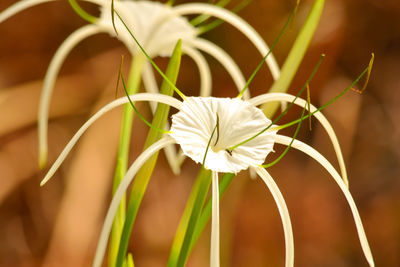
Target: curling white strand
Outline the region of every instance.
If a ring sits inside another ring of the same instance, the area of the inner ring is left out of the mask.
[[[199,71],[200,77],[200,92],[199,96],[205,97],[211,95],[212,85],[211,71],[207,62],[203,55],[198,51],[185,44],[187,43],[183,43],[182,47],[182,51],[190,57],[191,57],[197,66]]]
[[[219,216],[219,198],[218,177],[218,173],[213,171],[212,174],[212,218],[211,235],[210,258],[210,267],[220,267],[220,232],[219,227],[220,229]]]
[[[1,23],[14,15],[15,15],[20,12],[33,6],[48,2],[55,1],[53,0],[22,0],[12,5],[0,13],[0,23]]]
[[[199,38],[185,42],[209,54],[219,61],[224,68],[225,68],[232,78],[239,92],[243,89],[246,83],[245,79],[240,69],[233,59],[222,49],[216,45],[211,42],[200,38]],[[250,95],[249,94],[249,90],[246,90],[243,97],[245,99],[249,99]]]
[[[151,93],[159,93],[158,85],[157,85],[152,68],[151,64],[147,61],[144,65],[143,72],[142,71],[143,82],[147,91]],[[180,166],[178,163],[177,158],[177,154],[175,146],[171,145],[166,147],[163,150],[166,156],[167,161],[172,171],[177,176],[180,172]],[[150,106],[153,113],[154,115],[156,108],[156,103],[154,102],[150,102]],[[166,125],[166,129],[169,129],[169,124],[167,121]]]
[[[128,103],[129,101],[127,97],[123,97],[118,99],[111,102],[102,108],[96,113],[87,121],[81,127],[75,134],[65,147],[57,159],[51,167],[46,175],[39,185],[43,186],[54,174],[62,163],[73,147],[82,135],[94,122],[104,114],[114,108],[121,105]],[[182,104],[179,100],[165,95],[158,95],[146,93],[138,93],[140,94],[130,95],[131,100],[136,102],[141,101],[153,101],[163,103],[174,107],[179,110]]]
[[[68,37],[61,45],[56,52],[51,61],[46,73],[43,84],[43,88],[41,94],[38,117],[38,126],[39,148],[39,160],[41,165],[45,164],[46,160],[47,152],[47,139],[48,117],[51,96],[57,75],[60,69],[62,64],[69,53],[79,42],[86,38],[90,36],[98,33],[102,31],[100,27],[96,25],[90,24],[83,27],[77,30]]]
[[[294,266],[294,243],[293,232],[290,218],[288,209],[283,196],[279,189],[277,185],[271,176],[264,168],[260,167],[253,167],[252,169],[256,170],[257,173],[261,178],[267,186],[271,193],[275,201],[279,211],[281,218],[284,231],[285,241],[285,255],[286,261],[285,266],[290,267]]]
[[[0,13],[0,23],[1,23],[11,17],[24,10],[29,8],[43,3],[57,1],[55,0],[21,0],[12,5]],[[106,2],[103,0],[84,0],[98,5],[104,5]]]
[[[305,153],[316,160],[320,164],[327,170],[336,182],[343,193],[350,207],[356,226],[362,249],[367,260],[370,266],[373,267],[374,265],[374,261],[365,232],[358,210],[350,192],[337,172],[327,159],[323,157],[320,153],[310,146],[298,140],[293,140],[292,147],[297,149]],[[292,138],[280,135],[275,135],[275,142],[281,144],[288,146],[291,142]]]
[[[343,156],[338,139],[333,128],[322,112],[317,112],[313,116],[319,121],[326,131],[331,141],[336,154],[340,169],[343,180],[348,188],[349,186],[348,178]],[[257,96],[249,100],[249,102],[256,106],[269,102],[280,101],[288,102],[292,102],[296,97],[292,95],[284,93],[269,93]],[[297,98],[294,104],[299,106],[304,107],[307,101],[301,98]],[[310,105],[311,112],[315,112],[317,108],[311,104]]]
[[[235,27],[245,35],[255,46],[259,51],[263,57],[268,53],[269,49],[266,43],[256,31],[245,21],[241,18],[235,14],[220,7],[208,4],[202,3],[189,3],[176,6],[173,10],[177,14],[181,15],[196,14],[202,14],[211,15],[221,19]],[[280,74],[280,70],[272,53],[271,53],[266,60],[268,66],[275,81],[279,78]]]
[[[93,267],[100,267],[102,263],[107,245],[108,240],[109,236],[116,212],[120,203],[122,197],[125,193],[128,187],[134,178],[136,174],[142,166],[152,155],[166,146],[174,143],[174,140],[169,136],[167,135],[146,149],[135,161],[130,167],[127,172],[117,189],[112,200],[110,205],[104,222],[94,258]]]

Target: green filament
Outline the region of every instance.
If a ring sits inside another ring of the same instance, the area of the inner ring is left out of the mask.
[[[270,55],[281,38],[285,32],[289,24],[293,18],[297,11],[298,5],[299,5],[299,1],[297,1],[297,3],[288,19],[285,24],[274,43],[273,44],[267,53],[263,58],[249,78],[244,87],[240,92],[237,97],[237,98],[241,98],[248,87],[258,72],[259,71],[269,55]]]

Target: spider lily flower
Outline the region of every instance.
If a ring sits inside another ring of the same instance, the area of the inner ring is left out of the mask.
[[[212,222],[210,267],[219,266],[219,211],[218,178],[219,173],[229,172],[236,173],[248,169],[255,171],[271,192],[277,205],[281,218],[284,230],[286,266],[294,266],[294,242],[291,223],[288,210],[283,196],[270,174],[261,165],[272,150],[275,143],[293,147],[312,157],[326,169],[341,189],[350,207],[356,226],[362,249],[370,266],[374,266],[373,259],[359,213],[349,190],[341,176],[328,160],[312,147],[296,139],[291,145],[292,138],[277,134],[278,126],[273,126],[266,131],[260,132],[272,123],[256,106],[275,101],[289,102],[304,107],[307,101],[285,93],[268,93],[246,100],[238,98],[190,97],[183,97],[183,102],[171,97],[159,94],[141,93],[129,96],[132,101],[149,101],[167,104],[179,111],[172,118],[172,124],[169,133],[165,134],[163,138],[146,149],[134,162],[130,167],[114,195],[105,219],[94,261],[93,266],[101,266],[107,245],[107,241],[118,206],[123,195],[139,170],[149,157],[158,151],[171,144],[178,144],[186,156],[199,163],[203,163],[204,167],[212,171]],[[102,108],[81,127],[64,149],[41,183],[42,185],[50,179],[80,137],[90,125],[106,112],[129,101],[128,97],[123,97],[112,102]],[[311,111],[327,132],[332,142],[337,143],[336,137],[331,126],[325,117],[314,106],[310,105]],[[231,149],[235,145],[253,137],[250,141]]]
[[[209,54],[222,64],[230,75],[239,91],[245,86],[245,80],[240,69],[234,61],[223,49],[211,42],[199,36],[202,31],[190,24],[184,16],[200,14],[212,16],[232,25],[240,31],[252,42],[263,57],[269,50],[268,46],[257,32],[245,21],[233,13],[223,8],[203,3],[191,3],[172,6],[157,2],[120,0],[114,2],[114,8],[129,28],[135,30],[135,35],[151,57],[162,56],[170,56],[178,39],[182,39],[182,52],[192,58],[198,67],[200,78],[200,96],[211,96],[211,73],[207,61],[201,52]],[[109,0],[84,0],[100,7],[100,17],[92,24],[85,25],[74,32],[61,44],[52,59],[45,75],[39,110],[39,165],[44,167],[47,159],[47,138],[48,116],[51,97],[56,78],[63,62],[71,50],[80,42],[90,36],[100,33],[107,33],[119,39],[127,48],[134,58],[141,57],[140,50],[132,40],[130,35],[120,19],[113,22],[111,14],[111,5]],[[19,12],[36,5],[56,0],[21,0],[0,13],[0,23]],[[158,93],[158,88],[150,64],[145,63],[141,71],[146,92]],[[174,147],[170,146],[166,151],[169,162],[174,173],[178,173],[180,168]],[[280,70],[274,58],[271,54],[266,61],[274,79],[279,78]],[[245,99],[250,96],[246,91]],[[152,105],[153,112],[156,107]]]

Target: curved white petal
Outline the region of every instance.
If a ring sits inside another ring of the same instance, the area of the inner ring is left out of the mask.
[[[114,219],[114,218],[122,197],[125,193],[128,187],[134,178],[136,174],[145,162],[155,153],[166,146],[174,143],[174,140],[168,136],[164,136],[164,137],[146,149],[135,161],[130,167],[127,172],[117,189],[112,200],[110,205],[103,225],[96,252],[93,264],[94,267],[100,267],[102,263],[107,245],[108,239]]]
[[[320,153],[313,148],[306,144],[295,139],[291,146],[305,153],[320,163],[330,174],[334,179],[343,193],[351,209],[356,226],[362,249],[367,260],[370,266],[374,266],[374,261],[362,223],[360,216],[355,203],[352,197],[350,192],[337,172],[327,159],[323,157]],[[280,135],[276,135],[275,138],[276,143],[279,143],[285,145],[289,145],[292,139],[292,138]]]
[[[210,267],[220,267],[220,238],[219,207],[219,191],[218,187],[219,185],[218,177],[218,173],[213,171],[212,174],[212,218],[211,235],[210,258]]]
[[[269,173],[263,168],[258,166],[254,168],[257,173],[268,187],[275,201],[279,211],[281,218],[284,231],[285,241],[285,255],[286,261],[285,266],[288,267],[294,266],[294,243],[293,232],[289,212],[284,199],[277,185]]]
[[[51,61],[46,73],[43,84],[43,88],[41,94],[38,117],[39,155],[39,161],[41,166],[45,166],[47,155],[47,139],[48,117],[50,102],[51,97],[56,78],[59,71],[63,62],[70,51],[81,41],[86,38],[90,36],[98,33],[102,31],[100,27],[96,25],[90,24],[83,27],[77,30],[68,37],[61,45],[56,52]]]
[[[266,131],[250,141],[236,148],[232,151],[227,151],[227,149],[238,144],[259,133],[271,123],[260,110],[249,103],[240,99],[205,97],[190,97],[184,101],[180,112],[172,116],[171,135],[181,147],[185,155],[191,158],[198,163],[202,163],[206,152],[207,149],[207,155],[205,162],[205,168],[218,172],[227,172],[236,173],[242,170],[246,169],[250,166],[262,164],[270,151],[271,153],[273,146],[273,136],[277,131]],[[212,133],[217,123],[219,119],[219,125],[218,130],[214,131],[214,136]],[[212,135],[212,139],[208,151],[207,146]]]
[[[191,57],[196,64],[198,68],[200,76],[200,92],[199,96],[204,97],[211,96],[212,85],[211,72],[208,64],[206,60],[202,54],[198,51],[186,45],[186,41],[182,47],[182,51],[190,57]]]
[[[202,14],[211,15],[221,19],[229,23],[235,27],[240,31],[254,44],[263,57],[268,53],[269,49],[267,45],[258,33],[245,21],[235,14],[223,8],[216,6],[208,4],[202,3],[187,3],[189,4],[184,4],[174,7],[174,11],[179,15],[198,14]],[[280,71],[275,59],[272,53],[268,56],[266,62],[269,68],[274,79],[278,79],[280,75]]]
[[[240,69],[233,59],[222,49],[213,43],[204,39],[200,38],[195,39],[186,41],[186,43],[195,47],[209,54],[219,61],[224,68],[225,68],[232,78],[239,92],[245,87],[246,81]],[[246,99],[250,98],[249,90],[246,90],[243,98]]]
[[[17,2],[6,9],[0,13],[0,23],[1,23],[9,18],[14,15],[24,10],[36,5],[47,2],[53,1],[55,0],[23,0],[18,2]]]
[[[21,0],[12,5],[0,13],[0,23],[1,23],[9,18],[14,15],[24,10],[37,5],[48,2],[57,1],[55,0]],[[103,1],[105,0],[85,0],[85,1],[93,3],[99,5],[109,4],[110,3]]]
[[[92,124],[99,118],[104,114],[110,110],[118,106],[128,103],[129,101],[127,97],[123,97],[118,99],[111,102],[102,108],[87,121],[84,124],[75,134],[65,147],[57,159],[51,167],[41,183],[41,186],[45,184],[53,175],[57,170],[71,150],[76,143],[82,135],[87,129]],[[163,103],[174,107],[179,110],[180,110],[182,103],[178,100],[174,98],[167,96],[158,94],[141,93],[130,96],[131,100],[136,102],[141,101],[153,101]]]
[[[321,112],[314,113],[314,115],[324,128],[326,131],[331,141],[336,154],[340,169],[343,180],[348,188],[349,185],[346,168],[344,161],[343,155],[337,137],[333,128],[329,122],[326,118]],[[269,93],[260,95],[249,100],[249,102],[256,106],[269,102],[279,101],[292,102],[295,98],[295,96],[289,94],[283,93]],[[297,98],[294,104],[303,107],[305,106],[306,102],[303,98]],[[310,104],[311,112],[315,112],[317,109],[316,107]]]

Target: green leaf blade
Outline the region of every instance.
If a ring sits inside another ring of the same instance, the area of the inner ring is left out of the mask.
[[[134,181],[131,192],[127,210],[126,217],[122,233],[116,261],[116,266],[122,266],[126,255],[130,236],[137,213],[156,163],[158,156],[158,152],[145,163],[137,174]],[[179,40],[174,50],[167,68],[166,75],[171,82],[176,83],[180,66],[181,56],[181,40]],[[154,125],[159,128],[164,128],[167,122],[170,106],[163,104],[158,104],[152,123]],[[147,137],[144,149],[145,149],[160,139],[163,134],[158,131],[151,128]],[[172,95],[174,91],[174,88],[170,86],[170,84],[164,80],[161,87],[161,94]]]

